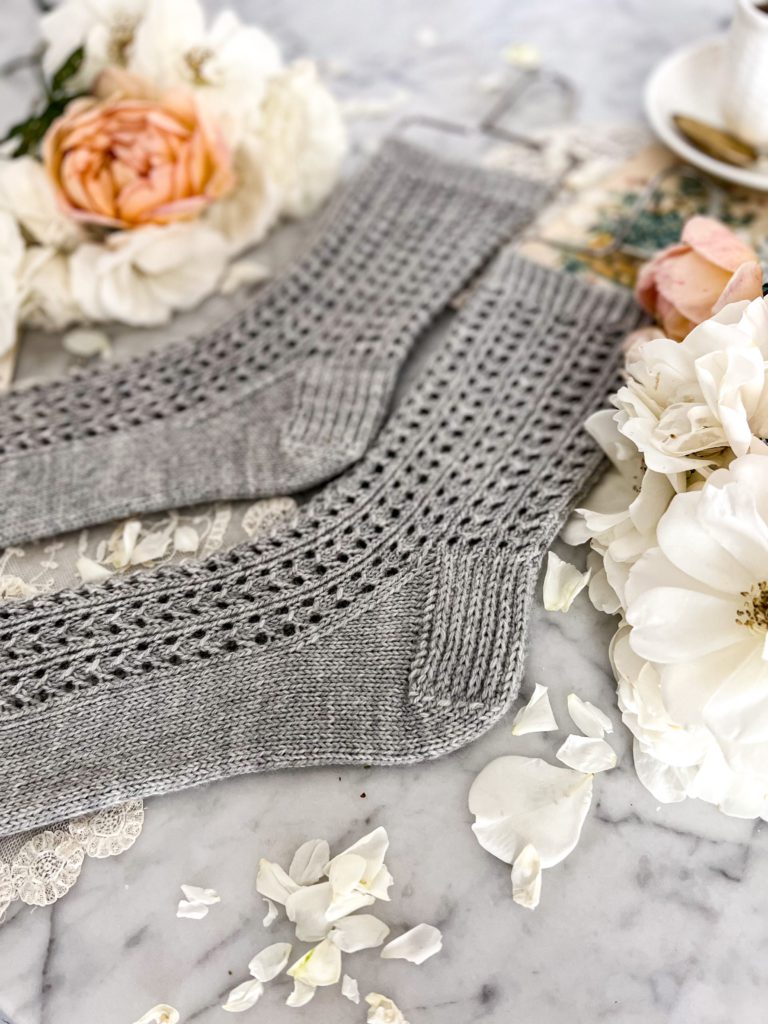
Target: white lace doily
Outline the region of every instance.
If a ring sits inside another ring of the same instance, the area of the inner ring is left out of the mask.
[[[10,905],[16,901],[39,906],[49,905],[64,896],[77,881],[87,857],[113,857],[130,848],[142,832],[144,809],[141,799],[134,800],[45,829],[44,828],[0,839],[0,923]],[[196,551],[181,555],[169,546],[169,553],[147,565],[130,567],[127,571],[136,571],[188,557],[205,557],[222,548],[228,548],[258,535],[266,535],[295,514],[297,505],[291,498],[275,498],[249,503],[219,504],[143,518],[141,538],[171,537],[181,527],[191,527],[198,541]],[[90,530],[84,530],[49,541],[0,551],[0,601],[18,599],[77,585],[80,581],[76,563],[81,556],[100,561],[107,555],[119,530],[112,524]]]

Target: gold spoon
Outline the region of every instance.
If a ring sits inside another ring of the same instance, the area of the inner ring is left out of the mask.
[[[693,145],[706,154],[725,163],[744,168],[751,167],[758,159],[760,153],[751,145],[732,133],[686,115],[673,115],[674,123],[683,136]]]

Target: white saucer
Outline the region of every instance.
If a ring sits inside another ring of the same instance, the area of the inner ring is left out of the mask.
[[[768,170],[746,169],[728,164],[707,155],[689,143],[679,132],[672,120],[673,114],[684,114],[723,128],[720,110],[720,98],[724,41],[724,36],[702,40],[676,52],[659,64],[650,77],[645,87],[645,109],[654,132],[672,151],[684,160],[717,178],[762,191],[768,191]]]

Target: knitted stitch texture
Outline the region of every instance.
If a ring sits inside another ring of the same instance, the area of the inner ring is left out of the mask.
[[[263,290],[251,307],[209,335],[96,374],[10,393],[0,401],[0,547],[128,515],[205,501],[295,493],[326,481],[363,456],[387,412],[398,369],[417,337],[499,248],[535,215],[547,194],[544,186],[508,174],[449,162],[401,141],[391,140],[332,206],[318,241],[296,266]]]
[[[331,763],[408,763],[443,754],[477,737],[501,716],[516,696],[522,672],[526,624],[542,556],[602,458],[581,425],[616,385],[621,340],[641,319],[630,293],[595,286],[505,252],[492,267],[365,459],[305,505],[292,525],[271,537],[211,558],[0,607],[0,835],[107,806],[118,800],[170,791],[244,772]]]

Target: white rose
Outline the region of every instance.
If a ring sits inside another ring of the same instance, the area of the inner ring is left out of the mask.
[[[0,357],[13,348],[16,342],[19,311],[21,296],[19,285],[19,275],[25,251],[24,242],[16,220],[6,211],[0,209]]]
[[[205,222],[223,235],[233,253],[261,242],[280,214],[278,191],[266,172],[263,150],[260,144],[253,140],[245,140],[235,149],[233,167],[236,179],[234,188],[225,196],[210,206],[204,216]]]
[[[73,295],[90,320],[113,320],[137,326],[149,326],[167,322],[173,311],[191,308],[213,291],[223,271],[227,256],[227,243],[217,231],[198,223],[183,223],[160,227],[153,226],[111,234],[103,244],[84,244],[71,256],[70,265]]]
[[[223,11],[206,28],[204,12],[197,0],[148,0],[145,13],[137,29],[129,61],[129,69],[152,83],[159,90],[182,86],[193,89],[204,108],[214,115],[232,144],[247,136],[256,126],[269,77],[282,69],[282,59],[276,43],[258,27],[242,24],[233,11]]]
[[[76,49],[82,46],[85,51],[85,58],[73,84],[87,89],[98,73],[110,65],[123,65],[130,51],[134,35],[145,9],[147,0],[65,0],[40,19],[40,27],[46,47],[43,57],[43,67],[47,76],[52,76]]]
[[[21,294],[20,319],[26,324],[48,330],[60,330],[83,319],[83,310],[75,300],[72,290],[68,257],[52,248],[40,246],[31,246],[26,250],[19,274],[19,285]]]
[[[74,248],[83,238],[83,232],[59,207],[52,184],[43,165],[37,159],[28,156],[12,159],[0,160],[0,207],[13,215],[32,240],[45,246],[68,250]]]
[[[643,452],[647,466],[658,473],[672,474],[697,470],[705,474],[730,460],[729,449],[736,455],[767,450],[762,438],[768,435],[768,390],[765,371],[768,354],[768,301],[761,298],[748,302],[733,303],[692,330],[681,343],[659,338],[633,348],[628,366],[629,381],[613,399],[619,411],[619,430]]]
[[[280,191],[282,211],[290,216],[301,217],[311,212],[328,194],[335,184],[346,149],[346,133],[337,103],[319,79],[314,63],[302,59],[270,81],[262,112],[262,138],[267,170]]]
[[[619,432],[617,421],[618,414],[610,410],[603,410],[590,417],[585,426],[611,461],[611,467],[585,500],[584,506],[577,509],[563,533],[563,539],[570,544],[590,542],[593,549],[602,558],[602,571],[592,562],[593,575],[589,587],[590,598],[597,608],[610,614],[615,613],[625,606],[624,590],[629,571],[642,554],[656,543],[656,527],[674,494],[674,488],[665,475],[645,470],[641,456],[635,445]]]
[[[663,705],[679,728],[706,728],[717,743],[697,777],[695,794],[728,807],[728,813],[747,816],[763,815],[768,786],[768,498],[768,459],[763,455],[745,455],[713,474],[701,489],[677,495],[657,525],[657,546],[647,551],[631,568],[626,588],[626,619],[632,627],[628,642],[637,657],[653,664],[658,674]],[[735,791],[721,764],[742,781]]]

